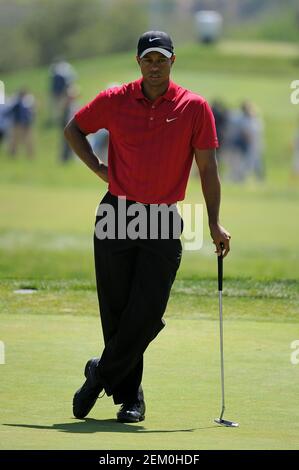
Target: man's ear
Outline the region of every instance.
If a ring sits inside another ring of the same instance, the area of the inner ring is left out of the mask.
[[[173,65],[176,59],[176,57],[174,54],[171,58],[171,67]]]
[[[140,60],[139,56],[136,56],[136,59],[138,63],[139,66],[140,64]]]

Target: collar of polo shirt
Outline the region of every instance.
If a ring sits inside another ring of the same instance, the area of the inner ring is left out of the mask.
[[[166,92],[160,97],[162,98],[169,101],[173,101],[175,99],[176,91],[176,87],[174,83],[170,79],[169,84],[169,86]],[[143,79],[141,78],[135,82],[136,86],[134,87],[133,94],[136,99],[143,99],[147,100],[147,99],[143,93],[142,88],[142,83]]]

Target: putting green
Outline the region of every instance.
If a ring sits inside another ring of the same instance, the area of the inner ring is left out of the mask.
[[[221,222],[232,234],[232,250],[224,263],[225,366],[227,409],[224,417],[241,423],[238,429],[221,428],[212,421],[220,412],[219,332],[216,290],[216,262],[204,211],[204,245],[198,252],[185,252],[166,313],[167,327],[146,352],[144,383],[147,407],[146,421],[138,424],[119,424],[114,420],[117,409],[106,396],[99,401],[86,420],[76,421],[71,414],[72,395],[83,381],[82,372],[87,359],[102,350],[97,308],[92,251],[92,236],[95,208],[107,189],[78,159],[63,167],[58,165],[59,131],[44,125],[48,115],[47,67],[19,72],[2,77],[9,95],[28,82],[39,103],[36,131],[36,160],[8,159],[3,145],[0,151],[1,166],[0,269],[0,343],[5,345],[6,364],[0,364],[0,394],[1,398],[0,449],[299,449],[298,377],[299,365],[291,365],[291,342],[299,339],[298,324],[298,219],[297,215],[299,196],[298,182],[290,177],[292,154],[291,150],[298,109],[290,103],[290,85],[297,73],[293,46],[266,44],[242,44],[238,41],[207,49],[194,44],[179,49],[173,79],[212,100],[216,97],[223,98],[228,107],[237,107],[244,98],[250,98],[259,108],[265,123],[265,148],[266,182],[252,180],[241,186],[222,179]],[[85,103],[110,82],[135,80],[139,73],[131,52],[75,62],[82,91],[81,104]],[[204,203],[198,176],[189,180],[186,202]],[[15,295],[14,290],[32,286],[38,289],[35,294]]]
[[[299,338],[293,323],[265,322],[227,319],[225,325],[225,352],[227,409],[224,417],[240,422],[240,427],[236,429],[221,428],[212,422],[218,416],[220,407],[219,335],[217,321],[167,318],[167,326],[146,352],[145,363],[144,385],[147,407],[146,421],[136,424],[121,424],[114,421],[117,408],[107,396],[98,401],[87,420],[74,420],[71,411],[71,402],[73,393],[83,380],[82,371],[86,360],[97,353],[102,347],[98,318],[92,316],[78,317],[70,315],[32,315],[2,314],[1,319],[1,339],[5,345],[5,364],[0,365],[1,377],[1,406],[0,449],[234,449],[298,449],[299,419],[298,398],[298,381],[299,365],[290,364],[291,342]],[[254,310],[254,299],[250,301]]]

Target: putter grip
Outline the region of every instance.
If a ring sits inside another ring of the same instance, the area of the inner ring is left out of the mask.
[[[218,291],[222,291],[223,281],[223,258],[222,253],[217,257],[218,259]],[[223,243],[220,244],[222,250],[224,247]]]

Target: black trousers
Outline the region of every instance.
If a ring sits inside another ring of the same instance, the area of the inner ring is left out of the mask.
[[[94,254],[97,288],[102,328],[105,346],[97,370],[99,378],[103,384],[107,395],[112,396],[115,404],[131,401],[143,397],[141,384],[143,369],[143,355],[150,342],[155,338],[165,324],[163,318],[169,297],[171,288],[181,261],[182,247],[180,238],[160,239],[140,238],[133,240],[129,238],[99,239],[95,229],[94,240]],[[102,200],[99,207],[104,204],[108,204],[112,206],[118,216],[118,198],[108,192]],[[126,200],[126,208],[136,202]],[[96,226],[103,216],[96,215]],[[149,205],[143,205],[149,213]],[[131,220],[127,216],[126,225]],[[183,223],[180,217],[182,228]]]

